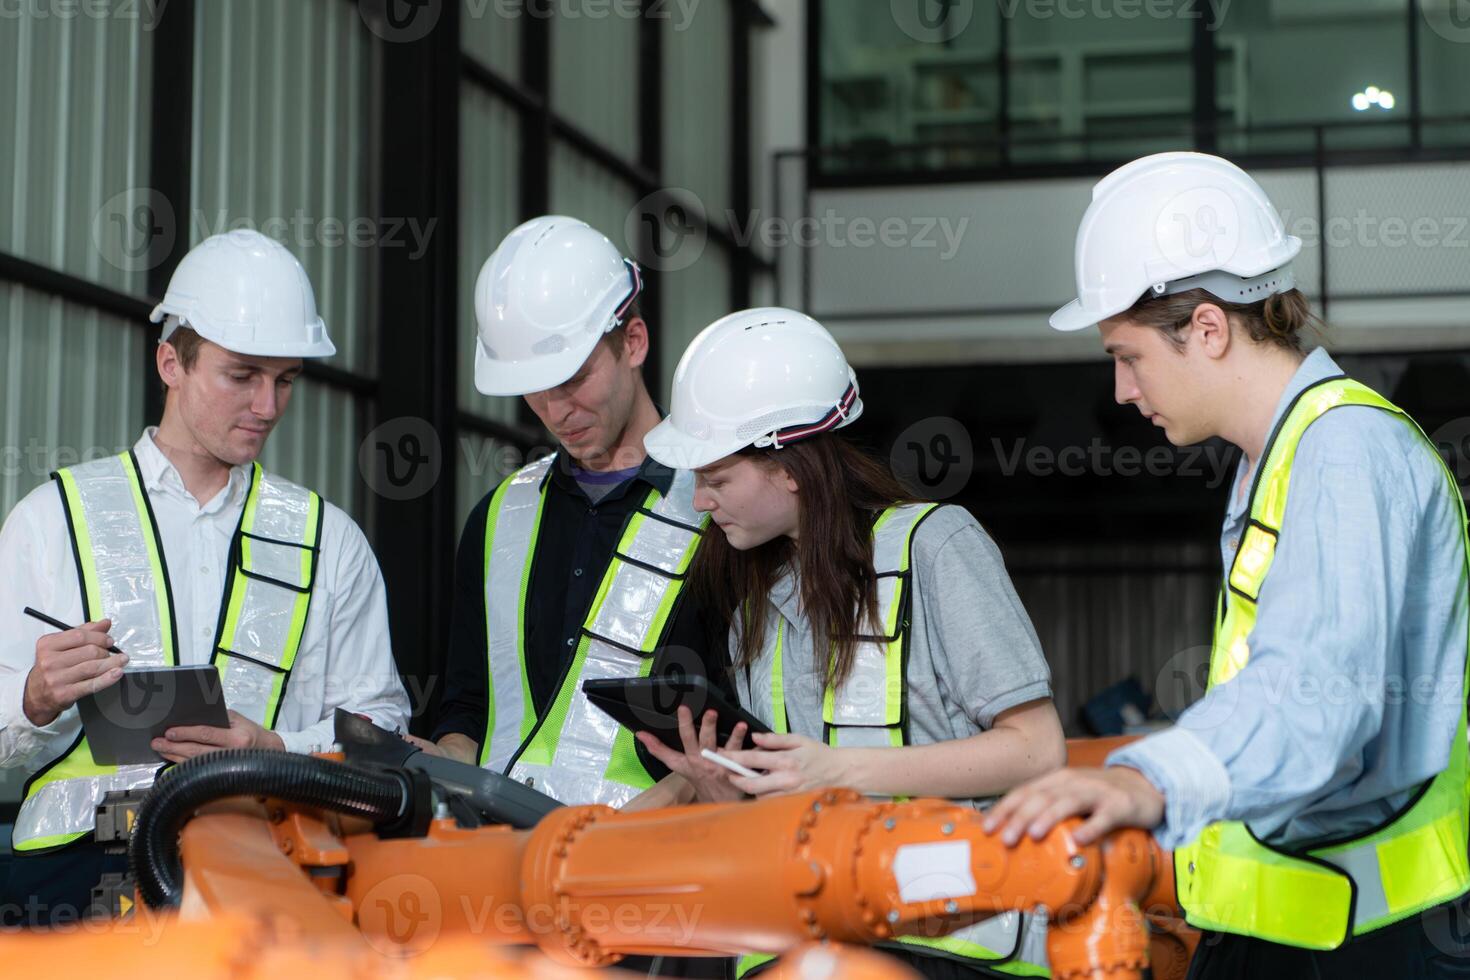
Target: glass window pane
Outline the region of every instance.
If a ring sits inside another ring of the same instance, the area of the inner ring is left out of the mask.
[[[153,34],[148,28],[148,4],[109,0],[88,5],[88,16],[35,16],[32,5],[18,6],[0,19],[0,250],[123,291],[142,296],[145,290],[150,229],[166,219],[166,210],[148,191],[149,143],[148,136]]]
[[[1421,18],[1418,27],[1420,59],[1422,111],[1425,117],[1470,116],[1470,7],[1448,0],[1443,3],[1417,3]],[[1470,123],[1463,119],[1452,123],[1427,122],[1423,128],[1422,139],[1427,146],[1470,145]]]
[[[4,374],[0,411],[4,455],[0,460],[0,515],[6,514],[27,492],[46,482],[53,469],[121,451],[131,446],[143,429],[142,354],[145,331],[140,325],[13,284],[0,283],[0,361]]]
[[[657,375],[657,390],[650,392],[658,404],[667,408],[674,370],[685,349],[697,334],[716,319],[730,313],[731,263],[728,251],[711,240],[694,265],[659,276],[657,287],[663,295],[663,323],[653,325],[658,348],[654,352],[660,369]]]
[[[661,22],[665,64],[664,95],[665,131],[663,140],[666,184],[686,189],[698,198],[705,214],[718,224],[726,225],[725,214],[730,202],[731,162],[732,151],[730,118],[732,69],[731,18],[727,0],[703,0],[688,21],[673,19]]]
[[[519,0],[464,0],[461,12],[461,42],[464,51],[510,81],[518,80],[521,67],[520,48],[525,15],[524,6]]]
[[[568,145],[557,141],[552,147],[551,188],[551,212],[579,218],[603,233],[620,248],[625,256],[633,257],[635,242],[629,241],[625,233],[637,195],[633,186]]]
[[[249,226],[281,241],[301,260],[314,287],[318,308],[339,351],[328,363],[360,374],[376,373],[376,343],[368,300],[374,247],[423,249],[432,230],[419,222],[389,221],[380,226],[371,216],[367,145],[372,37],[353,6],[336,0],[217,0],[197,8],[194,95],[192,202],[188,233],[191,245],[216,232]]]
[[[458,406],[465,411],[512,424],[516,419],[518,398],[490,398],[480,394],[474,386],[473,371],[476,329],[474,291],[480,268],[506,234],[518,223],[521,138],[518,114],[497,97],[468,82],[462,86],[461,119],[459,314],[456,340],[459,353]]]
[[[1191,55],[1194,21],[1179,15],[1189,4],[1176,5],[1178,10],[1151,4],[1128,10],[1060,4],[1018,4],[1007,25],[1011,77],[1008,109],[1013,162],[1048,162],[1126,158],[1181,146],[1181,137],[1189,140],[1193,108]]]
[[[639,20],[622,15],[629,5],[613,3],[602,9],[595,4],[567,4],[552,26],[552,110],[628,161],[638,158],[639,116],[638,108]],[[605,10],[603,16],[593,16],[594,10]]]
[[[823,147],[845,147],[844,152],[824,158],[827,171],[896,167],[926,169],[971,164],[982,144],[994,143],[999,105],[998,17],[987,4],[888,4],[877,17],[871,7],[838,0],[823,0],[821,9],[820,138]],[[968,143],[968,146],[893,155],[887,147],[930,142]]]
[[[1350,5],[1309,0],[1273,0],[1269,3],[1231,4],[1215,37],[1223,55],[1215,85],[1223,122],[1232,127],[1275,128],[1274,132],[1222,136],[1219,149],[1228,154],[1310,151],[1315,145],[1314,124],[1331,124],[1325,135],[1328,149],[1407,145],[1409,82],[1406,0],[1384,0]]]

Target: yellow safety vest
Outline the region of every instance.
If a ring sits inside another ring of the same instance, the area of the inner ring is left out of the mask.
[[[1465,717],[1462,713],[1446,769],[1425,784],[1401,812],[1378,827],[1352,837],[1293,853],[1261,842],[1243,822],[1217,822],[1206,827],[1196,842],[1175,852],[1177,893],[1190,925],[1308,949],[1329,950],[1470,891],[1467,837],[1470,833],[1470,764]],[[1293,459],[1304,432],[1318,417],[1339,406],[1366,406],[1392,413],[1420,432],[1404,412],[1367,387],[1340,376],[1309,387],[1293,403],[1266,448],[1251,490],[1249,521],[1222,591],[1210,664],[1209,687],[1228,683],[1247,665],[1259,599],[1282,529]],[[1445,471],[1460,511],[1463,541],[1465,510],[1455,480]],[[1439,455],[1426,438],[1426,449]],[[1470,541],[1464,543],[1470,561]]]
[[[531,701],[524,640],[525,607],[553,457],[549,456],[521,469],[501,484],[492,497],[487,515],[484,548],[484,585],[486,604],[488,715],[479,764],[510,776],[563,802],[620,806],[654,783],[638,758],[634,736],[586,699],[581,684],[592,679],[647,676],[653,667],[653,654],[670,621],[708,518],[693,509],[693,473],[676,470],[667,496],[653,490],[629,518],[589,608],[573,658],[546,713],[538,719]]]
[[[913,535],[937,504],[891,506],[880,515],[873,528],[874,560],[884,635],[864,638],[856,645],[853,668],[839,691],[827,684],[823,700],[824,737],[828,744],[839,747],[900,747],[908,744],[906,655],[910,630],[913,579],[910,571]],[[1045,921],[1012,910],[942,937],[898,936],[896,944],[928,950],[1014,976],[1050,977],[1045,944]],[[782,660],[784,622],[779,622],[774,637],[751,672],[751,709],[758,717],[769,718],[774,731],[787,731]],[[746,955],[737,962],[737,978],[775,959],[765,955]]]
[[[221,689],[228,707],[269,729],[274,726],[305,628],[315,576],[322,523],[321,497],[254,464],[246,500],[231,548],[231,574],[227,577],[211,661],[221,674]],[[129,656],[129,667],[173,665],[178,663],[175,618],[162,543],[134,453],[130,452],[61,470],[54,474],[67,520],[82,593],[84,620],[113,619],[112,632]],[[68,845],[93,831],[96,807],[107,792],[149,787],[162,765],[98,765],[81,731],[66,751],[28,779],[12,836],[15,851],[37,852]]]

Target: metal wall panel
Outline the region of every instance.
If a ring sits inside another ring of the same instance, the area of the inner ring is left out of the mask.
[[[370,35],[351,5],[335,0],[215,0],[197,7],[192,175],[188,238],[192,245],[213,233],[237,227],[253,227],[283,242],[303,263],[339,353],[328,363],[360,374],[375,374],[375,345],[368,299],[373,246],[416,249],[431,230],[390,219],[378,225],[369,196]]]
[[[459,353],[458,406],[467,412],[509,423],[516,419],[517,398],[490,398],[479,394],[474,385],[473,372],[476,326],[473,291],[480,268],[506,234],[518,223],[521,139],[518,114],[501,100],[471,84],[463,84],[461,107],[460,193],[460,229],[457,346]]]
[[[510,4],[502,0],[464,0],[461,12],[461,43],[464,51],[509,80],[517,81],[521,68],[520,52],[523,22],[525,15],[519,4]]]
[[[725,211],[729,208],[733,150],[731,140],[732,45],[729,0],[703,0],[686,21],[672,17],[662,24],[664,55],[664,183],[692,191],[699,199],[708,217],[721,227],[728,224]]]
[[[149,98],[152,57],[151,34],[144,29],[145,4],[86,4],[70,17],[13,14],[0,21],[0,249],[130,294],[144,293],[147,195]]]
[[[712,322],[730,312],[730,258],[725,250],[710,242],[695,263],[687,268],[662,274],[658,280],[664,296],[663,322],[655,326],[658,346],[654,353],[658,367],[658,389],[652,394],[659,404],[668,406],[674,370],[685,349],[697,334]]]
[[[215,233],[248,226],[282,242],[300,259],[314,287],[318,308],[339,351],[327,364],[362,375],[376,374],[376,336],[371,306],[374,248],[420,248],[432,229],[386,217],[380,225],[370,195],[369,145],[372,38],[354,7],[336,0],[214,0],[197,6],[191,198],[187,235],[192,245]],[[368,406],[361,397],[305,377],[298,381],[290,407],[263,454],[262,463],[317,491],[366,525],[371,504],[356,463]]]
[[[0,364],[5,378],[0,413],[0,514],[6,514],[27,492],[46,482],[52,469],[120,451],[131,446],[141,432],[143,402],[137,365],[142,357],[143,331],[123,320],[12,284],[0,283]]]
[[[601,16],[593,16],[599,9],[597,4],[568,4],[553,24],[551,93],[553,110],[629,161],[637,158],[639,123],[638,82],[639,20],[618,15],[624,4],[611,4],[600,10]]]
[[[552,147],[550,193],[551,211],[581,219],[607,236],[627,256],[633,256],[633,243],[627,240],[625,229],[629,215],[638,197],[632,186],[565,143],[555,142]]]

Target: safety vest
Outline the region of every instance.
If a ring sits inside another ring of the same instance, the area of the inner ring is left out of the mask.
[[[581,685],[586,680],[648,676],[653,665],[653,654],[670,621],[707,519],[693,508],[693,473],[676,470],[667,497],[653,489],[629,518],[584,619],[575,653],[548,709],[538,719],[531,699],[524,638],[526,602],[552,462],[551,455],[517,471],[494,492],[487,515],[484,554],[484,578],[489,689],[487,725],[479,763],[568,804],[599,803],[618,807],[654,783],[638,758],[634,736],[585,698]]]
[[[891,506],[879,516],[873,527],[873,555],[883,635],[861,638],[855,646],[852,669],[839,690],[827,684],[823,700],[824,739],[828,744],[840,747],[900,747],[910,744],[908,736],[906,667],[912,605],[911,544],[917,528],[938,504]],[[1017,976],[1049,976],[1045,920],[1010,910],[942,937],[897,937],[898,944],[928,950]],[[769,721],[775,731],[787,732],[782,657],[785,621],[781,621],[748,675],[748,688],[741,693],[753,714]],[[740,959],[736,969],[739,978],[774,957],[751,954]]]
[[[1175,852],[1177,893],[1190,925],[1308,949],[1326,950],[1460,896],[1470,888],[1467,834],[1470,829],[1470,764],[1466,741],[1466,720],[1462,713],[1446,769],[1425,784],[1401,811],[1374,829],[1294,853],[1261,842],[1243,822],[1217,822],[1206,827],[1196,842]],[[1392,413],[1419,432],[1412,420],[1402,411],[1362,384],[1337,376],[1309,387],[1296,399],[1268,443],[1251,490],[1248,527],[1237,550],[1219,600],[1208,687],[1229,683],[1250,662],[1250,640],[1260,597],[1281,533],[1294,454],[1307,427],[1325,413],[1340,406],[1366,406]],[[1465,510],[1452,476],[1449,489],[1460,508],[1463,537]]]
[[[274,726],[305,628],[320,546],[322,508],[320,496],[253,465],[243,512],[231,546],[231,566],[225,587],[211,661],[220,672],[222,693],[228,707],[268,729]],[[129,657],[129,668],[178,664],[176,620],[163,546],[135,455],[130,452],[64,469],[54,474],[67,520],[82,593],[84,621],[112,618],[112,633]],[[28,780],[12,834],[16,851],[39,851],[66,845],[93,831],[96,808],[106,792],[148,787],[163,766],[152,764],[103,766],[96,763],[81,731],[68,749]]]

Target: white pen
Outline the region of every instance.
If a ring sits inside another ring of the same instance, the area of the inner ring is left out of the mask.
[[[740,764],[720,754],[709,749],[702,749],[701,753],[703,757],[741,776],[749,778],[756,778],[763,774]]]

